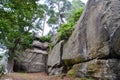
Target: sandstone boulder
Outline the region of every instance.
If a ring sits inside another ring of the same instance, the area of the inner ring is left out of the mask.
[[[72,70],[71,68],[67,73],[67,75],[74,77],[83,77],[89,78],[91,77],[95,79],[96,80],[119,80],[120,74],[120,67],[119,69],[120,63],[120,39],[120,14],[119,16],[120,10],[120,0],[89,0],[86,7],[84,12],[77,23],[74,31],[67,42],[65,44],[63,47],[63,52],[62,59],[67,66],[68,70],[73,64]]]
[[[34,53],[37,53],[47,55],[48,53],[49,52],[45,51],[39,49],[35,48],[31,51]]]
[[[120,14],[119,16],[120,8],[120,0],[89,0],[86,7],[84,12],[83,14],[79,20],[75,27],[75,29],[73,33],[65,45],[64,44],[63,50],[63,54],[62,58],[66,64],[69,60],[73,61],[74,62],[70,62],[73,64],[89,60],[97,58],[104,58],[109,56],[112,57],[114,57],[110,55],[116,55],[114,52],[112,53],[111,54],[112,50],[111,48],[115,48],[114,49],[117,54],[119,50],[120,49],[119,44],[120,43],[119,36],[120,29],[118,29],[120,26]],[[113,37],[113,35],[116,36],[116,37]],[[112,41],[114,42],[112,45]],[[115,45],[117,44],[118,46]],[[112,39],[114,38],[114,40]]]
[[[62,73],[64,69],[64,65],[61,58],[62,58],[62,49],[64,41],[63,40],[61,41],[55,45],[52,51],[48,56],[48,60],[47,64],[49,68],[48,71],[49,75],[57,75],[62,74]]]
[[[56,44],[52,50],[52,51],[48,56],[48,60],[47,65],[50,66],[60,65],[61,64],[62,50],[63,42],[65,41],[60,41],[60,42]]]
[[[97,59],[87,62],[74,65],[72,69],[70,71],[69,70],[67,74],[68,76],[81,77],[86,78],[84,77],[89,78],[93,78],[95,80],[119,80],[120,79],[119,75],[120,77],[120,60],[115,59],[103,60],[98,60]]]
[[[49,44],[50,43],[46,42],[43,43],[36,40],[34,42],[33,40],[32,46],[36,47],[40,49],[44,50],[48,49],[49,45]]]
[[[20,72],[22,70],[26,72],[46,72],[47,70],[47,56],[48,56],[47,52],[43,51],[40,51],[36,49],[30,50],[32,49],[27,49],[20,57],[20,61],[17,61],[15,65],[15,70],[19,70],[20,68]]]

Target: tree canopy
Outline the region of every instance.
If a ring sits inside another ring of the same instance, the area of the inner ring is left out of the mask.
[[[34,28],[36,28],[31,24],[35,21],[36,17],[41,17],[39,18],[43,17],[43,12],[41,8],[36,3],[36,1],[32,0],[7,0],[3,2],[1,0],[0,15],[0,42],[5,44],[10,50],[15,50],[14,48],[18,47],[18,46],[20,47],[22,45],[28,45],[30,42],[30,40],[29,40],[32,35],[31,34],[29,31],[33,29]]]

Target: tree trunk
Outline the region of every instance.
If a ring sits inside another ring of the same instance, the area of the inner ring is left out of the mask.
[[[14,62],[14,57],[16,48],[19,43],[19,42],[21,38],[19,37],[13,42],[15,43],[14,47],[9,50],[9,55],[7,68],[8,69],[8,73],[12,73],[13,72]]]
[[[58,27],[59,29],[61,23],[61,19],[60,12],[61,14],[60,9],[60,2],[57,3],[58,7]]]
[[[45,14],[43,22],[43,28],[42,37],[44,34],[44,32],[46,20],[46,14]]]
[[[14,59],[10,58],[8,58],[8,63],[7,70],[8,68],[8,73],[12,73],[13,71],[14,63]]]

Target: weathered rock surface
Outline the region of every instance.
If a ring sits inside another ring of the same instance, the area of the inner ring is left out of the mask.
[[[43,43],[38,41],[39,40],[35,40],[35,42],[34,40],[32,44],[33,48],[31,49],[27,49],[23,52],[25,53],[23,53],[18,56],[20,59],[21,60],[15,61],[15,63],[14,70],[17,71],[33,72],[46,72],[47,70],[47,64],[48,52],[47,52],[49,44],[48,42]]]
[[[22,70],[28,72],[46,72],[47,67],[46,63],[47,65],[47,54],[41,53],[37,51],[29,49],[27,49],[22,55],[19,62],[17,62],[16,66],[18,66],[18,70],[20,68]]]
[[[62,73],[64,69],[63,63],[61,57],[62,59],[62,49],[64,41],[63,40],[61,41],[55,45],[52,51],[49,55],[48,57],[48,61],[47,64],[49,68],[48,71],[49,75],[53,75],[56,74],[54,75],[62,74]]]
[[[49,52],[45,51],[39,49],[35,48],[31,51],[34,53],[44,54],[47,55],[48,53]]]
[[[117,28],[113,36],[112,37],[111,42],[112,48],[114,53],[118,55],[117,57],[120,56],[120,27],[118,28]]]
[[[49,54],[48,59],[47,65],[50,66],[60,65],[61,64],[62,50],[63,42],[65,41],[60,41],[60,42],[56,44],[52,50],[53,51]]]
[[[34,42],[33,40],[32,46],[39,48],[43,50],[44,50],[48,49],[49,45],[49,44],[50,43],[46,42],[43,43],[36,40]]]
[[[114,49],[117,54],[120,52],[118,52],[120,48],[119,45],[120,41],[119,38],[120,36],[118,34],[120,33],[120,29],[118,29],[120,26],[120,14],[119,16],[120,10],[120,1],[118,0],[89,0],[89,1],[84,12],[82,16],[78,22],[75,28],[75,30],[67,42],[64,46],[63,50],[63,54],[62,59],[65,60],[73,60],[77,58],[81,59],[77,62],[80,62],[92,59],[99,58],[103,58],[110,55],[110,54],[115,55],[116,55],[115,53],[111,53],[112,51],[111,46]],[[111,41],[113,40],[113,45],[110,44],[112,43]],[[113,57],[112,55],[111,57]]]
[[[72,69],[69,71],[68,70],[68,75],[71,75],[75,77],[89,77],[90,79],[90,77],[96,80],[119,80],[120,79],[119,75],[120,77],[120,66],[119,68],[120,64],[120,60],[114,59],[102,60],[98,60],[97,59],[87,62],[74,65]]]
[[[120,71],[119,65],[120,67],[120,34],[120,0],[89,0],[87,4],[86,8],[83,14],[79,20],[75,27],[75,29],[68,41],[64,44],[63,48],[62,59],[67,66],[68,67],[72,66],[73,64],[73,68],[69,71],[66,73],[70,76],[85,77],[92,77],[97,80],[119,80],[120,73],[119,69]],[[96,60],[99,59],[101,60]],[[74,64],[79,64],[77,65]]]

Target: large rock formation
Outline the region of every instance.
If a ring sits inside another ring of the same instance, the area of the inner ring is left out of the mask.
[[[61,63],[61,59],[62,53],[61,55],[62,51],[61,49],[63,45],[63,42],[65,41],[60,41],[58,44],[57,43],[50,54],[49,53],[47,65],[49,66],[60,65]]]
[[[80,62],[93,59],[96,58],[103,58],[110,55],[115,55],[110,57],[114,57],[117,53],[118,54],[120,40],[119,42],[119,35],[118,35],[120,32],[119,28],[120,22],[119,16],[120,2],[119,0],[89,0],[89,1],[84,12],[84,13],[78,22],[76,26],[75,30],[72,35],[68,41],[64,46],[63,53],[63,59],[70,59],[81,58]],[[114,52],[114,53],[111,52],[115,51]]]
[[[47,64],[49,68],[48,71],[49,74],[52,75],[57,74],[55,75],[61,74],[62,74],[62,73],[64,69],[64,65],[61,58],[62,56],[62,49],[64,41],[61,41],[55,45],[51,53],[50,53],[48,57],[48,61]]]
[[[67,42],[63,45],[62,52],[59,54],[62,54],[62,60],[66,65],[68,69],[72,67],[73,65],[73,68],[67,73],[70,74],[75,70],[75,74],[80,77],[91,77],[98,80],[119,80],[120,72],[119,73],[120,67],[119,63],[120,61],[120,19],[120,0],[89,0],[86,7],[84,12],[76,25],[74,31]],[[78,64],[80,65],[75,69],[74,70],[74,65],[75,67],[77,63]],[[60,49],[62,48],[60,47],[59,47]]]
[[[15,64],[14,70],[17,71],[15,70],[19,71],[32,72],[46,72],[47,70],[47,64],[48,52],[47,51],[48,47],[48,43],[47,42],[43,43],[42,43],[38,41],[34,41],[32,45],[35,47],[32,49],[26,49],[24,53],[19,56],[20,58],[20,60],[15,63]]]
[[[103,60],[99,60],[95,59],[96,60],[93,60],[86,62],[74,65],[72,69],[69,71],[68,71],[67,75],[70,76],[77,77],[81,77],[85,78],[85,77],[89,78],[90,77],[95,79],[96,80],[119,80],[120,78],[120,60],[114,59]]]

